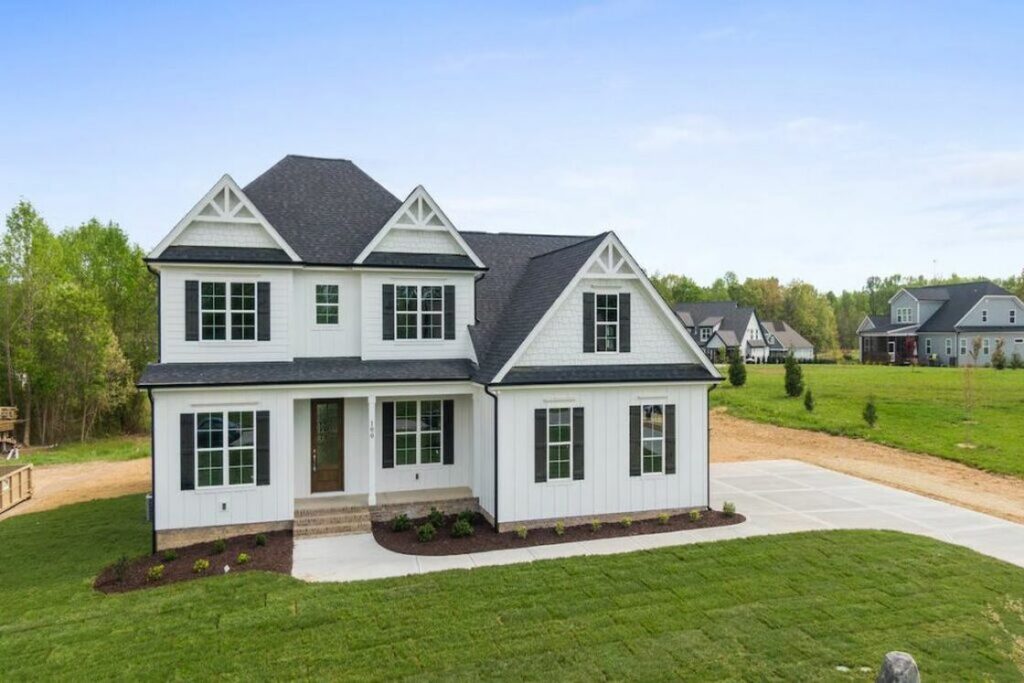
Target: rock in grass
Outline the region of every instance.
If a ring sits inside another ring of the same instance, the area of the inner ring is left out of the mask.
[[[882,666],[876,679],[876,683],[920,683],[920,674],[914,658],[909,654],[897,651],[893,651],[886,654],[883,660]]]

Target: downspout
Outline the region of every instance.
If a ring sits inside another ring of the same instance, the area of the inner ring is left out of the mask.
[[[152,524],[151,543],[153,553],[157,553],[156,512],[155,487],[155,407],[153,399],[152,389],[148,387],[147,392],[151,410],[151,452],[150,456],[151,464],[151,506],[150,515]]]
[[[489,390],[491,385],[484,385],[484,390],[494,401],[493,451],[494,463],[494,510],[493,517],[495,530],[498,531],[498,430],[498,396]]]

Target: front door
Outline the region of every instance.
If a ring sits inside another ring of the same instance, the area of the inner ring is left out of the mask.
[[[344,436],[343,399],[321,399],[311,401],[311,492],[315,493],[319,492],[340,491],[344,489]]]
[[[891,364],[896,362],[896,340],[889,340],[887,345],[887,349],[890,361]]]

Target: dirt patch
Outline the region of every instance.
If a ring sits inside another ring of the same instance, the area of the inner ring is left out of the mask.
[[[257,545],[257,535],[247,535],[224,539],[225,548],[218,553],[213,543],[203,543],[174,549],[175,558],[169,559],[162,552],[129,560],[119,571],[117,564],[107,566],[94,581],[94,589],[106,593],[117,593],[149,588],[223,574],[257,570],[291,574],[294,542],[290,531],[280,531],[261,535],[267,540],[264,546]],[[210,563],[207,570],[198,573],[194,569],[194,562],[202,558]],[[149,578],[150,568],[163,565],[162,576],[158,579]],[[248,556],[248,561],[240,564],[239,557],[242,552]],[[230,572],[223,571],[225,566],[230,567]]]
[[[1016,522],[1024,523],[1024,480],[980,471],[959,463],[864,441],[814,432],[781,427],[744,420],[728,415],[723,407],[712,410],[711,431],[711,462],[789,459],[799,460],[930,497]]]
[[[0,520],[25,513],[42,511],[70,504],[149,491],[151,474],[149,457],[125,461],[95,461],[77,464],[38,466],[33,468],[33,497],[1,515]]]
[[[688,515],[671,516],[664,525],[657,519],[633,521],[628,528],[620,523],[603,523],[596,530],[589,524],[565,527],[564,534],[560,536],[551,528],[530,529],[525,539],[520,537],[516,532],[498,532],[488,525],[477,520],[473,536],[454,538],[450,533],[455,516],[448,517],[432,541],[422,542],[418,539],[416,528],[425,523],[426,519],[412,520],[413,528],[398,532],[392,530],[389,522],[373,522],[373,533],[378,544],[395,552],[412,555],[450,555],[599,539],[705,528],[738,524],[746,520],[739,514],[728,516],[718,511],[705,511],[699,521],[691,521]]]

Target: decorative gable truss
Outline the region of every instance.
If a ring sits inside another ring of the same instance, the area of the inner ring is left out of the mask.
[[[422,186],[418,186],[355,260],[359,265],[373,252],[419,253],[463,255],[471,259],[477,267],[484,267],[482,262],[472,250],[437,204]]]
[[[643,276],[643,274],[632,268],[628,262],[627,255],[612,242],[608,242],[599,249],[586,273],[590,276],[609,278],[620,277],[630,279]]]
[[[157,246],[150,254],[149,258],[158,258],[168,246],[208,246],[282,249],[294,261],[300,261],[299,257],[262,215],[231,177],[226,173]]]

